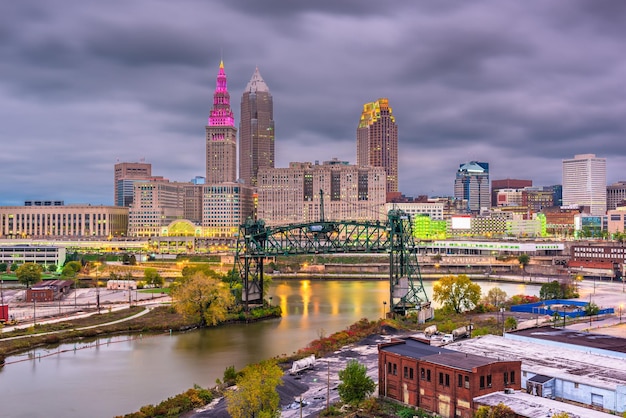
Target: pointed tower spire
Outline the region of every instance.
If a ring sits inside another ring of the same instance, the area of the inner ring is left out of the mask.
[[[245,91],[253,93],[260,92],[265,92],[269,93],[269,89],[267,85],[261,76],[258,67],[256,67],[255,71],[251,79],[247,85]]]
[[[225,73],[223,60],[220,61],[218,74],[216,80],[216,87],[214,95],[213,105],[208,120],[208,126],[234,126],[234,118],[232,110],[230,106],[230,97],[227,86],[227,78]]]
[[[223,60],[220,61],[219,69],[216,81],[216,86],[213,98],[213,105],[208,118],[208,123],[205,128],[206,134],[206,184],[217,184],[227,182],[235,182],[237,178],[237,167],[236,163],[237,155],[237,148],[236,144],[237,132],[234,123],[234,119],[232,110],[230,106],[230,97],[227,87],[227,78],[225,73]]]

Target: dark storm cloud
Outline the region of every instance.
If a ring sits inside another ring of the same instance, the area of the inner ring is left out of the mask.
[[[363,0],[300,2],[242,0],[222,1],[131,1],[25,0],[0,4],[0,100],[2,149],[0,198],[2,204],[20,204],[26,199],[62,199],[68,202],[112,203],[113,163],[144,159],[153,164],[153,173],[181,182],[204,173],[204,131],[220,59],[225,62],[233,109],[238,123],[239,99],[257,65],[275,97],[277,166],[285,166],[290,162],[338,159],[356,162],[355,133],[363,103],[388,96],[398,123],[400,135],[400,189],[407,194],[450,195],[457,166],[469,160],[489,161],[493,178],[527,178],[542,186],[561,182],[561,160],[580,153],[594,153],[608,160],[608,181],[621,180],[626,157],[626,57],[626,3],[617,1],[519,2],[398,1],[391,4]]]

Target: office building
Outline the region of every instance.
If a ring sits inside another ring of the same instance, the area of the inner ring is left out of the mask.
[[[114,165],[114,206],[130,207],[133,201],[134,187],[135,183],[149,181],[168,181],[160,176],[152,176],[151,167],[151,163],[139,162],[121,162]]]
[[[275,168],[275,144],[273,110],[273,99],[268,87],[261,75],[257,67],[242,96],[239,135],[239,179],[248,185],[257,186],[257,176],[259,168]]]
[[[383,167],[357,166],[334,160],[325,162],[321,165],[308,162],[293,162],[286,168],[260,169],[258,188],[258,218],[264,220],[269,226],[296,223],[314,222],[321,219],[322,213],[320,209],[322,198],[319,190],[323,191],[324,220],[346,220],[373,221],[386,219],[386,173]]]
[[[128,208],[112,206],[94,206],[86,204],[74,204],[76,205],[53,206],[8,206],[0,207],[0,238],[29,238],[34,239],[45,238],[96,237],[116,237],[126,235],[128,226]]]
[[[571,159],[564,159],[562,163],[563,193],[563,206],[577,205],[583,208],[593,215],[605,215],[607,207],[606,166],[606,158],[599,158],[594,154],[580,154]]]
[[[444,220],[444,211],[445,203],[442,201],[428,201],[424,202],[417,202],[395,203],[388,203],[384,206],[387,213],[393,209],[400,210],[414,218],[421,215],[427,215],[432,220]]]
[[[251,186],[239,183],[219,183],[221,184],[206,185],[202,186],[203,193],[202,200],[202,224],[204,236],[212,238],[230,238],[235,237],[239,230],[240,225],[253,216],[253,190]]]
[[[364,104],[357,131],[357,166],[364,166],[381,167],[385,169],[386,177],[386,193],[398,193],[398,128],[387,98],[381,98],[376,101]]]
[[[159,182],[143,182],[135,184],[134,194],[134,201],[129,211],[129,236],[145,237],[160,236],[162,228],[166,227],[176,220],[185,219],[199,223],[201,215],[200,203],[201,195],[193,189],[203,187],[187,183]]]
[[[230,97],[227,86],[227,78],[225,73],[223,61],[221,61],[216,81],[216,88],[214,93],[213,106],[211,110],[206,128],[206,184],[215,184],[225,182],[232,182],[236,181],[236,161],[237,155],[236,138],[237,130],[235,127],[233,114],[230,104]]]
[[[528,187],[532,187],[532,180],[516,179],[510,179],[506,179],[492,180],[491,185],[491,191],[492,197],[491,206],[498,206],[497,195],[499,190],[506,189],[522,189]]]
[[[461,199],[467,201],[466,211],[472,213],[479,213],[483,210],[489,209],[491,205],[490,193],[489,170],[489,164],[485,162],[480,162],[472,161],[467,163],[461,164],[457,172],[454,187],[454,198]]]
[[[616,209],[621,206],[626,206],[626,181],[620,181],[607,186],[607,211]]]

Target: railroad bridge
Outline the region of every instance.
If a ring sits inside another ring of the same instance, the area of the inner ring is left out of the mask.
[[[263,303],[264,272],[265,260],[271,257],[312,254],[364,253],[389,253],[389,304],[391,313],[405,314],[409,311],[429,310],[425,320],[431,317],[430,303],[424,289],[414,243],[410,216],[402,211],[393,209],[387,213],[387,222],[327,221],[321,220],[317,222],[271,227],[267,227],[262,220],[250,220],[240,226],[235,257],[235,265],[242,283],[242,298],[245,305]]]

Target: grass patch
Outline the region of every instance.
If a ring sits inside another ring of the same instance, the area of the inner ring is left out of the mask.
[[[168,286],[163,288],[152,288],[144,289],[140,289],[137,291],[141,293],[154,294],[167,294],[169,295],[171,290]]]

